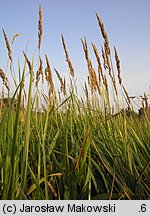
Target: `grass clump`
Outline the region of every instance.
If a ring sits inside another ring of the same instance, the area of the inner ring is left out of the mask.
[[[113,67],[111,50],[109,44],[108,37],[103,24],[98,14],[96,14],[104,41],[100,55],[96,45],[92,42],[92,46],[97,62],[97,71],[94,67],[90,58],[86,39],[81,40],[87,65],[88,75],[88,82],[85,81],[83,89],[84,94],[82,97],[77,95],[77,88],[75,80],[75,71],[71,62],[66,46],[65,40],[63,35],[61,35],[63,48],[64,48],[66,59],[70,73],[70,82],[62,77],[58,70],[54,69],[57,77],[60,83],[60,88],[57,90],[53,81],[53,72],[47,55],[45,55],[45,71],[44,68],[44,61],[40,54],[42,39],[42,7],[40,6],[39,14],[38,33],[38,70],[35,69],[35,61],[33,57],[31,62],[24,51],[24,66],[22,71],[18,63],[19,81],[14,80],[16,88],[14,93],[9,89],[7,74],[0,68],[0,75],[3,81],[2,92],[0,102],[0,198],[3,199],[150,199],[150,183],[149,179],[150,171],[150,129],[148,101],[146,94],[144,94],[141,116],[134,112],[130,98],[121,78],[121,70],[119,57],[115,47],[114,50],[116,65],[116,69]],[[3,31],[4,37],[8,51],[8,64],[11,71],[14,65],[11,47],[4,29]],[[121,88],[123,99],[120,103],[118,88]],[[40,88],[47,83],[48,91]],[[27,76],[29,80],[28,88],[25,87]]]

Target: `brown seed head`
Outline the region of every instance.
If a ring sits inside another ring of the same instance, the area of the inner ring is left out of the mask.
[[[39,61],[40,59],[40,64],[36,74],[36,84],[35,84],[37,88],[38,84],[38,83],[40,79],[40,74],[42,77],[42,83],[44,83],[44,79],[43,68],[43,63],[41,57],[40,57]]]
[[[5,41],[8,52],[8,56],[10,60],[11,62],[12,60],[12,51],[9,43],[8,38],[5,31],[3,30],[5,29],[2,29],[3,31]]]
[[[85,81],[85,94],[87,98],[89,98],[88,89]]]
[[[104,84],[108,97],[109,95],[108,84],[106,76],[104,74]]]
[[[66,92],[65,87],[63,80],[58,71],[54,68],[55,71],[58,78],[60,82],[61,88],[60,86],[60,91],[64,93],[65,96]]]
[[[120,67],[120,62],[116,48],[114,46],[115,56],[116,63],[118,74],[118,76],[119,84],[122,85],[121,70]]]
[[[88,77],[88,83],[90,87],[92,94],[93,94],[96,88],[95,83],[95,76],[94,72],[95,72],[92,66],[92,63],[89,57],[88,51],[88,47],[87,44],[86,39],[82,40],[81,38],[82,46],[83,44],[83,49],[85,54],[86,62],[87,60],[88,74],[89,72]]]
[[[20,33],[18,33],[14,35],[12,40],[12,44],[11,42],[12,46],[17,37],[23,35]]]
[[[66,60],[68,64],[68,68],[69,66],[71,76],[74,77],[74,70],[71,62],[69,56],[66,46],[64,38],[64,37],[61,33],[62,42],[65,53],[66,57]]]
[[[66,81],[64,76],[64,82],[63,89],[64,95],[65,97],[67,93],[66,88]]]
[[[93,49],[98,63],[99,69],[101,72],[102,70],[101,62],[100,58],[96,45],[92,43]]]
[[[101,50],[102,49],[103,65],[105,70],[108,68],[107,61],[105,53],[103,46],[102,46]]]
[[[83,44],[83,48],[85,55],[85,57],[87,61],[88,65],[88,67],[91,67],[92,66],[90,61],[89,60],[88,48],[86,39],[85,37],[83,41],[81,38],[82,46]]]
[[[38,49],[40,49],[41,45],[43,31],[42,30],[42,8],[40,4],[39,12],[39,16],[38,29]]]
[[[32,71],[32,67],[31,63],[28,58],[25,52],[23,50],[23,54],[28,65],[30,72]]]
[[[106,61],[107,67],[109,70],[110,72],[111,69],[111,67],[110,64],[111,66],[110,61],[110,56],[108,54],[106,44],[104,42],[104,49]]]
[[[0,67],[0,76],[2,80],[4,85],[7,89],[9,92],[10,88],[9,90],[8,80],[6,76],[6,75]]]
[[[98,14],[96,12],[96,15],[100,29],[101,29],[101,32],[105,42],[104,41],[106,49],[107,50],[107,54],[110,55],[110,50],[108,37],[104,27],[104,25],[101,20]]]

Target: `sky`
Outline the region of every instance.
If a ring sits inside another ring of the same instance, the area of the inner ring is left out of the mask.
[[[5,30],[10,41],[16,32],[22,34],[15,42],[12,48],[13,54],[13,58],[17,60],[18,57],[23,60],[22,51],[27,49],[27,54],[31,59],[37,47],[38,24],[39,10],[39,5],[42,4],[43,16],[43,35],[41,51],[41,56],[47,54],[51,63],[51,67],[57,69],[64,76],[68,71],[64,53],[61,41],[61,33],[64,35],[70,58],[75,69],[75,73],[78,80],[82,83],[83,80],[86,80],[87,74],[86,62],[81,42],[81,38],[86,37],[89,47],[91,57],[97,66],[92,49],[91,42],[95,43],[100,52],[103,41],[97,21],[96,16],[96,12],[99,14],[103,22],[108,35],[111,48],[116,47],[118,52],[121,63],[121,67],[123,82],[131,96],[136,96],[143,95],[145,93],[150,94],[149,90],[150,82],[150,6],[150,0],[67,0],[28,0],[24,1],[16,0],[0,0],[0,66],[4,71],[6,67],[7,52],[3,36],[2,27]],[[0,85],[3,83],[0,79]]]

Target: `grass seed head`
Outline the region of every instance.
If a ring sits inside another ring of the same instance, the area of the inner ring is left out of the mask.
[[[50,94],[53,94],[54,92],[54,85],[52,77],[52,73],[49,62],[48,57],[49,56],[45,55],[47,67],[46,66],[45,72],[46,80],[48,81],[50,88]]]
[[[36,83],[35,84],[37,88],[40,78],[40,74],[42,77],[42,83],[44,83],[44,79],[43,68],[43,63],[41,57],[40,57],[39,61],[40,59],[40,64],[36,74]]]
[[[108,96],[109,94],[109,92],[107,79],[105,75],[104,76],[104,84],[107,94]]]
[[[110,50],[108,37],[104,27],[104,25],[100,18],[100,17],[97,12],[96,15],[100,29],[101,29],[101,32],[105,42],[104,42],[106,49],[108,55],[110,55]]]
[[[5,32],[3,28],[3,32],[6,45],[8,52],[8,56],[11,62],[12,62],[12,53],[11,46],[10,46],[6,32]]]
[[[66,88],[66,80],[64,76],[63,89],[64,96],[66,96],[67,93]]]
[[[122,85],[121,70],[120,67],[120,62],[116,48],[114,46],[115,56],[116,63],[118,74],[118,76],[119,84]]]
[[[54,69],[59,80],[61,86],[60,89],[61,93],[64,89],[64,85],[63,80],[58,71],[54,68]]]
[[[89,97],[88,89],[86,83],[86,81],[85,84],[85,93],[87,100]]]
[[[103,63],[103,64],[105,71],[108,67],[105,53],[103,46],[101,47],[102,51]]]
[[[98,64],[98,70],[99,80],[99,84],[101,79],[100,76],[101,78],[102,69],[101,60],[97,49],[96,45],[92,43],[93,48]]]
[[[0,76],[2,80],[4,85],[7,89],[9,92],[10,88],[9,90],[8,80],[6,76],[6,75],[0,67]]]
[[[12,41],[11,45],[12,43],[12,46],[15,41],[17,37],[23,35],[20,33],[18,33],[14,35]]]
[[[39,51],[41,47],[42,35],[43,34],[42,27],[42,8],[40,4],[39,12],[39,16],[38,29],[38,47]]]
[[[23,54],[28,65],[30,72],[32,71],[32,66],[30,61],[27,56],[25,52],[23,50]]]
[[[92,63],[89,57],[88,50],[87,42],[86,41],[86,37],[83,41],[81,38],[82,46],[83,44],[83,49],[85,54],[86,62],[87,60],[88,74],[89,72],[88,77],[88,83],[90,87],[92,94],[93,94],[96,89],[96,74],[94,69],[92,65]]]
[[[74,77],[74,70],[71,62],[69,56],[66,46],[64,38],[64,37],[61,33],[62,42],[65,53],[66,57],[66,60],[68,64],[70,71],[71,76]]]

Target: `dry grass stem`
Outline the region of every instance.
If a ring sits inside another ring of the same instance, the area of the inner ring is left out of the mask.
[[[65,36],[61,35],[63,47],[65,52],[66,58],[66,60],[68,64],[70,71],[71,76],[74,77],[74,70],[71,62],[69,56],[66,46],[65,42],[64,37]]]
[[[12,60],[12,52],[11,47],[9,43],[8,38],[5,31],[4,30],[3,28],[3,32],[6,45],[8,52],[8,56],[10,60],[11,62]]]
[[[123,84],[122,87],[124,91],[129,103],[130,103],[130,98],[128,93]]]
[[[42,8],[40,4],[39,12],[39,16],[38,29],[38,47],[39,51],[41,47],[42,35],[43,34],[42,27]]]

